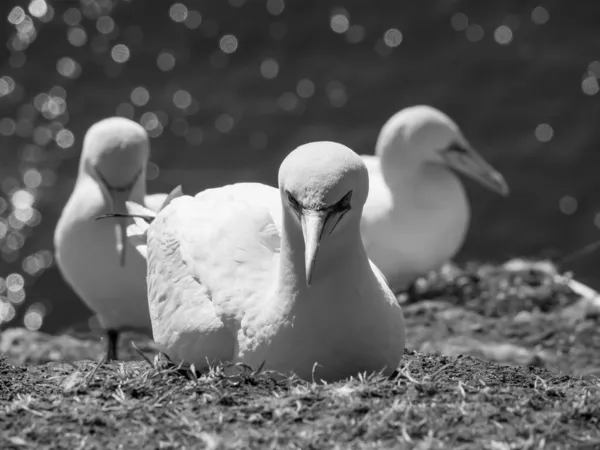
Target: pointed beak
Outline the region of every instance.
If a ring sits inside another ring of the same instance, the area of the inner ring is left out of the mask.
[[[310,287],[316,259],[324,229],[329,215],[329,211],[308,211],[302,211],[301,220],[301,225],[304,238],[305,248],[305,270],[307,287]]]
[[[471,178],[491,190],[503,196],[508,196],[509,192],[509,187],[502,175],[480,156],[478,152],[468,145],[460,148],[460,151],[451,149],[445,151],[443,155],[446,164],[457,171]]]

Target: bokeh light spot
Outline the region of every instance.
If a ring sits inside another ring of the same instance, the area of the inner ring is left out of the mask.
[[[503,45],[507,45],[511,43],[513,39],[513,32],[509,27],[505,25],[500,25],[502,26],[497,27],[494,33],[494,38],[497,43]]]
[[[8,20],[11,24],[15,25],[19,25],[20,24],[25,20],[26,14],[22,7],[16,6],[10,12],[8,16]]]
[[[38,303],[34,303],[28,307],[24,317],[23,322],[25,326],[28,330],[35,331],[39,330],[42,326],[45,313],[45,309],[42,304]]]
[[[466,35],[467,39],[471,42],[478,42],[482,40],[484,36],[484,32],[483,27],[477,24],[472,24],[467,27],[466,31]]]
[[[553,137],[554,131],[553,133],[553,128],[548,124],[541,124],[536,127],[535,132],[535,137],[541,142],[546,142],[550,141]]]
[[[67,35],[67,39],[70,44],[76,47],[80,47],[86,44],[87,40],[87,35],[84,29],[80,27],[73,27],[68,30]]]
[[[23,289],[25,284],[23,276],[17,273],[12,273],[6,277],[6,286],[9,292],[16,292]]]
[[[193,10],[190,10],[185,20],[185,26],[189,28],[190,29],[196,29],[200,26],[202,22],[202,18],[201,14],[197,11]]]
[[[280,95],[278,99],[278,104],[281,109],[285,111],[290,112],[296,109],[299,103],[299,100],[295,93],[287,92]]]
[[[147,166],[146,179],[150,181],[157,179],[159,175],[160,171],[159,167],[156,163],[152,162],[149,162]]]
[[[562,213],[568,215],[572,215],[577,211],[578,207],[578,203],[577,199],[571,196],[563,196],[559,201],[559,208]]]
[[[104,34],[109,34],[113,32],[115,28],[115,24],[113,19],[111,17],[107,16],[102,16],[97,19],[96,23],[96,27],[98,31]]]
[[[221,50],[225,53],[230,54],[235,52],[238,46],[238,41],[236,37],[233,35],[229,34],[223,36],[220,41],[220,46]]]
[[[588,71],[589,71],[591,75],[595,76],[596,78],[600,78],[600,61],[592,61],[588,66]]]
[[[116,115],[122,117],[128,118],[129,119],[133,119],[135,115],[135,110],[134,106],[129,103],[125,102],[123,102],[118,105],[116,109]]]
[[[4,118],[0,120],[0,135],[6,136],[10,136],[14,134],[16,129],[16,123],[10,118]]]
[[[401,31],[395,28],[394,28],[387,30],[384,35],[384,41],[387,46],[392,47],[396,47],[400,45],[402,41],[403,37]]]
[[[341,108],[346,104],[348,99],[347,95],[346,90],[343,84],[337,81],[331,81],[327,86],[326,90],[330,103],[335,107]]]
[[[145,87],[139,86],[132,90],[130,97],[132,103],[137,106],[143,106],[147,104],[150,98],[149,91]]]
[[[27,169],[23,175],[23,180],[28,189],[35,189],[40,186],[42,182],[42,178],[41,174],[38,170],[34,168],[29,168],[31,169]]]
[[[41,17],[45,16],[48,11],[48,6],[45,0],[32,0],[29,5],[28,8],[29,13],[33,16],[37,18],[41,18]]]
[[[582,84],[582,90],[585,94],[590,96],[595,95],[599,92],[600,88],[597,77],[593,75],[589,75],[583,79]]]
[[[359,43],[364,39],[365,35],[365,29],[362,25],[354,24],[349,27],[349,28],[346,34],[346,38],[347,42],[352,43]]]
[[[296,91],[299,97],[305,99],[309,98],[314,95],[315,91],[315,86],[313,82],[309,79],[302,79],[297,83]]]
[[[330,21],[330,27],[335,33],[342,34],[348,31],[350,23],[349,24],[349,19],[346,14],[339,12],[332,15]]]
[[[180,3],[175,3],[170,7],[169,14],[170,18],[174,21],[179,23],[185,21],[188,16],[188,9],[184,4]]]
[[[111,56],[114,61],[118,63],[124,63],[128,61],[130,57],[130,50],[126,45],[122,44],[117,44],[112,48],[111,52]]]
[[[279,15],[283,12],[285,7],[284,2],[283,0],[267,0],[267,5],[266,3],[267,10],[270,14],[275,16]]]
[[[81,22],[82,16],[80,10],[76,8],[69,8],[64,12],[63,17],[63,21],[68,25],[72,27],[76,26],[77,25]]]
[[[539,6],[535,8],[534,8],[531,15],[531,19],[534,23],[539,25],[547,23],[550,17],[549,13],[544,7],[540,6]]]
[[[156,114],[152,112],[147,112],[142,115],[140,119],[140,123],[147,131],[151,131],[159,126],[160,122]]]
[[[173,98],[173,102],[176,107],[182,109],[186,109],[191,105],[192,101],[192,97],[190,93],[184,90],[179,90],[174,93]]]
[[[234,120],[230,115],[226,114],[222,114],[217,117],[217,118],[215,122],[215,127],[218,131],[222,133],[226,133],[230,132],[233,128],[234,124]]]
[[[161,52],[157,58],[157,65],[160,70],[164,72],[170,71],[174,68],[176,61],[174,55],[168,52]]]
[[[5,322],[9,322],[15,318],[16,312],[14,306],[8,302],[1,299],[0,297],[0,323]]]
[[[67,78],[73,79],[78,77],[80,73],[80,66],[76,61],[71,58],[67,57],[62,57],[57,63],[57,69],[58,73]]]
[[[261,63],[260,70],[262,76],[268,79],[273,79],[277,77],[279,70],[279,65],[276,60],[271,58],[267,58]]]
[[[462,31],[466,30],[469,24],[468,16],[463,13],[454,13],[451,19],[451,24],[452,28],[456,31]]]
[[[64,129],[59,131],[56,135],[55,139],[58,146],[64,149],[70,148],[75,143],[75,138],[72,132],[66,129]]]
[[[16,85],[15,81],[9,76],[5,76],[0,78],[0,97],[2,97],[11,94],[14,90],[16,86]]]

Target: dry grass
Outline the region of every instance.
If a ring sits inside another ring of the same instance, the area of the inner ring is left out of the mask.
[[[276,382],[268,373],[257,374],[240,367],[240,376],[228,377],[219,368],[205,376],[182,376],[175,368],[157,364],[151,367],[143,362],[124,362],[96,367],[94,363],[57,364],[35,367],[14,367],[1,362],[0,371],[3,386],[0,396],[0,407],[4,416],[0,445],[4,448],[222,448],[487,448],[575,448],[581,444],[600,445],[600,390],[597,382],[553,375],[539,368],[524,369],[498,365],[469,357],[452,358],[407,352],[398,375],[390,379],[374,376],[328,385],[313,384],[291,379]]]
[[[600,448],[600,385],[596,377],[576,374],[593,374],[600,365],[597,317],[552,269],[532,265],[513,271],[504,266],[472,265],[466,268],[446,270],[422,282],[405,305],[409,346],[396,376],[389,379],[373,375],[328,385],[278,378],[273,374],[237,367],[238,375],[230,377],[219,366],[204,376],[174,365],[158,354],[151,359],[97,365],[93,360],[70,363],[46,362],[55,359],[74,359],[80,346],[85,357],[98,358],[103,347],[98,341],[61,336],[56,338],[12,329],[12,345],[2,347],[8,360],[25,364],[13,367],[6,359],[0,362],[0,449],[51,448],[312,448],[477,449]],[[143,349],[150,357],[151,345]],[[415,350],[430,349],[432,354]]]

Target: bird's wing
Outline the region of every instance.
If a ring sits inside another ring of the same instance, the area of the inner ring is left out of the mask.
[[[184,196],[173,200],[157,217],[150,227],[148,240],[149,270],[149,291],[161,291],[158,296],[150,295],[151,314],[159,314],[158,321],[180,321],[190,327],[213,326],[220,322],[233,334],[244,316],[246,309],[254,307],[253,299],[261,299],[266,296],[276,274],[280,245],[280,229],[278,225],[281,207],[278,191],[270,187],[254,183],[242,183],[203,191],[194,197]],[[164,303],[175,302],[170,306],[154,307],[153,302]],[[155,273],[164,285],[159,286],[160,281],[150,280]]]
[[[145,207],[157,213],[169,195],[165,193],[154,193],[156,194],[146,195],[144,199]]]

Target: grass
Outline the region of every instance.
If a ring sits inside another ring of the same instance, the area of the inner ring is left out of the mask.
[[[600,340],[597,335],[597,312],[569,288],[568,278],[558,274],[551,264],[512,263],[500,266],[473,264],[463,268],[448,268],[421,281],[404,307],[408,325],[408,347],[397,373],[389,378],[365,374],[353,379],[327,385],[286,378],[240,366],[233,377],[219,367],[204,375],[174,365],[140,337],[133,337],[150,359],[135,354],[135,360],[99,364],[91,360],[75,361],[82,356],[99,360],[103,345],[90,337],[50,336],[17,329],[2,333],[4,358],[0,363],[0,449],[50,448],[304,448],[485,449],[598,448],[600,444],[600,384],[594,374],[600,365]],[[133,349],[125,338],[122,347],[133,360]]]

